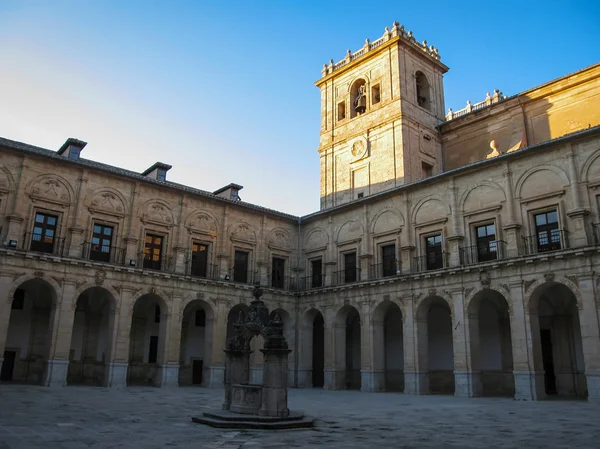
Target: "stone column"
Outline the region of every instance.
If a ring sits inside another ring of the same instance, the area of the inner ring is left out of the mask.
[[[466,318],[464,300],[462,289],[457,289],[452,291],[453,320],[453,344],[454,362],[455,396],[460,397],[472,397],[481,395],[481,382],[480,373],[472,371],[469,361],[471,354],[469,342],[469,324]]]
[[[285,417],[289,416],[289,410],[287,406],[287,384],[288,356],[291,350],[287,349],[266,349],[261,350],[264,356],[264,369],[262,393],[262,404],[258,414],[262,416]]]
[[[73,325],[77,298],[75,298],[76,284],[74,280],[66,279],[63,282],[62,296],[53,309],[50,319],[49,326],[49,344],[48,359],[45,370],[44,377],[44,386],[66,386]]]
[[[404,394],[409,394],[414,395],[421,394],[421,378],[418,371],[418,357],[416,328],[413,308],[414,304],[414,300],[412,296],[404,296],[403,324],[404,363]]]
[[[544,373],[542,367],[539,323],[537,315],[532,316],[525,307],[522,280],[510,282],[510,297],[511,305],[510,324],[512,336],[513,360],[513,371],[515,387],[515,400],[537,400],[546,398],[544,383]],[[535,362],[536,357],[539,363]]]
[[[7,339],[13,298],[9,297],[8,293],[13,282],[12,273],[0,272],[0,372],[1,370],[3,361],[3,357]]]
[[[587,232],[586,223],[586,218],[590,211],[582,207],[579,184],[578,170],[576,166],[575,156],[572,151],[566,154],[567,164],[569,168],[569,173],[571,180],[570,186],[572,203],[572,209],[567,211],[567,215],[572,219],[574,225],[570,230],[570,235],[565,237],[570,239],[570,244],[574,247],[578,247],[585,246],[589,244],[593,244],[593,239],[592,234]],[[588,240],[588,233],[590,237]]]
[[[296,350],[299,351],[297,373],[298,371],[298,388],[308,388],[312,386],[312,374],[313,368],[312,363],[313,359],[312,354],[314,342],[313,341],[313,332],[314,320],[307,323],[303,318],[300,323],[296,324],[299,326],[298,341],[296,345]]]
[[[115,298],[117,301],[117,306],[110,331],[110,348],[105,369],[106,372],[105,377],[106,386],[114,388],[123,388],[127,386],[127,373],[129,361],[130,339],[130,335],[132,320],[133,304],[131,303],[134,290],[129,288],[121,287],[121,298]]]
[[[336,389],[335,352],[335,333],[333,311],[329,308],[325,310],[324,323],[324,389],[331,390]]]
[[[188,275],[190,274],[191,261],[189,261],[189,266],[186,260],[185,254],[186,248],[176,245],[173,250],[174,262],[172,268],[173,268],[173,272],[177,274]]]
[[[482,395],[481,362],[481,353],[479,329],[479,315],[477,311],[472,311],[466,310],[464,317],[465,321],[464,329],[466,333],[465,348],[467,356],[467,369],[466,374],[468,382],[468,388],[466,396],[471,397],[478,397]],[[455,382],[457,377],[455,373]]]
[[[579,277],[579,288],[582,296],[579,311],[579,318],[584,359],[586,380],[588,392],[588,402],[600,403],[600,300],[597,299],[594,293],[593,273],[588,273]]]
[[[370,392],[378,392],[385,391],[385,365],[383,360],[385,347],[376,343],[385,341],[383,335],[384,329],[383,321],[375,322],[373,321],[368,300],[362,303],[361,320],[361,391]]]
[[[212,329],[208,324],[208,319],[205,338],[211,338],[210,352],[211,350],[210,365],[203,369],[203,386],[211,388],[222,388],[225,381],[225,357],[227,324],[228,311],[226,302],[222,301],[218,301],[212,324]]]
[[[156,386],[163,387],[178,387],[179,359],[179,350],[181,334],[181,323],[179,320],[179,306],[181,301],[180,297],[173,295],[170,307],[167,304],[167,310],[161,310],[161,314],[157,360],[157,371]]]
[[[231,350],[226,349],[224,351],[226,355],[225,380],[225,397],[222,409],[225,410],[230,410],[232,399],[232,385],[249,383],[249,367],[251,351]]]
[[[65,251],[69,257],[79,258],[83,257],[83,235],[84,229],[78,226],[74,226],[67,229],[70,235],[70,239],[68,251]]]
[[[516,222],[515,214],[514,195],[512,181],[512,174],[507,162],[503,174],[507,201],[506,203],[508,219],[508,223],[503,228],[504,234],[504,238],[506,242],[506,248],[502,248],[501,251],[504,250],[506,254],[500,254],[501,258],[510,257],[516,257],[519,253],[519,233],[520,225]]]
[[[143,268],[140,266],[136,266],[142,262],[138,256],[138,239],[131,237],[124,238],[125,248],[125,265],[134,268]],[[134,265],[131,265],[131,261],[134,261]]]

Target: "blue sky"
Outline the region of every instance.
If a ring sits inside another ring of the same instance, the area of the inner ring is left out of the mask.
[[[324,62],[343,59],[347,49],[358,50],[367,38],[376,39],[396,20],[414,32],[417,39],[436,46],[450,71],[445,75],[446,108],[462,109],[467,100],[480,101],[496,87],[509,96],[600,61],[600,1],[505,1],[495,5],[479,1],[378,2],[283,0],[221,1],[26,1],[0,0],[0,136],[56,150],[70,136],[89,142],[81,156],[141,172],[158,160],[174,165],[168,179],[210,191],[232,182],[246,186],[240,195],[247,201],[295,214],[305,214],[319,209],[319,160],[317,151],[320,119],[319,90],[314,86]]]

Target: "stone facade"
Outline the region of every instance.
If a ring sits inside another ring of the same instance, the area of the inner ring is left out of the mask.
[[[531,91],[568,107],[569,89],[576,89],[583,116],[572,106],[566,135],[528,133],[528,144],[508,152],[503,137],[498,139],[498,154],[488,159],[480,144],[490,145],[486,137],[470,149],[461,135],[494,128],[490,121],[520,113],[513,98],[499,101],[443,123],[442,65],[436,49],[418,43],[397,25],[379,42],[367,43],[368,52],[348,56],[345,64],[326,65],[321,81],[323,122],[320,151],[325,184],[331,186],[330,160],[339,168],[339,189],[322,189],[324,210],[302,217],[294,217],[224,196],[175,184],[159,177],[170,167],[163,163],[141,174],[70,156],[68,144],[57,153],[0,138],[0,294],[0,349],[3,379],[58,385],[85,383],[116,387],[141,383],[166,386],[200,383],[211,388],[223,386],[226,341],[240,312],[245,312],[255,280],[265,286],[264,302],[281,316],[290,350],[287,385],[299,387],[356,388],[367,391],[396,390],[411,394],[452,393],[458,396],[506,395],[521,399],[540,399],[552,394],[600,400],[600,286],[597,224],[600,220],[600,127],[583,125],[597,122],[597,110],[588,105],[600,78],[598,66]],[[371,163],[373,173],[386,170],[386,158],[394,156],[406,168],[421,158],[421,133],[425,129],[430,137],[433,175],[421,180],[412,171],[381,174],[381,188],[370,188],[361,199],[342,196],[351,186],[340,179],[352,172],[355,163],[381,156],[383,161]],[[441,90],[419,101],[433,112],[410,102],[410,85],[397,73],[420,64],[431,86]],[[354,81],[368,75],[364,112],[336,122],[337,102],[328,100],[330,95],[351,105]],[[251,353],[250,383],[261,383],[263,359],[258,350]],[[444,173],[441,158],[452,159],[457,168]],[[104,231],[110,234],[109,244],[93,244]],[[562,114],[546,120],[554,130]],[[371,107],[380,109],[382,115],[371,115]],[[381,106],[370,104],[377,93]],[[531,116],[525,123],[540,123]]]

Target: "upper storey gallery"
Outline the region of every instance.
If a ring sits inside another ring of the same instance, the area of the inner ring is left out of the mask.
[[[372,42],[367,39],[363,47],[353,53],[349,49],[344,59],[324,65],[321,78],[315,83],[321,90],[320,183],[321,209],[327,209],[485,159],[547,141],[600,124],[600,80],[600,63],[507,98],[497,89],[476,104],[469,101],[464,109],[445,113],[443,75],[449,68],[441,62],[439,50],[425,41],[419,43],[412,33],[396,22],[391,28],[386,28],[382,37]]]

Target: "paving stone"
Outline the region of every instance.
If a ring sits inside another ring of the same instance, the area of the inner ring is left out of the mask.
[[[223,391],[197,388],[174,388],[170,389],[130,388],[120,390],[86,387],[51,388],[0,384],[0,449],[15,449],[138,448],[214,449],[251,448],[342,448],[346,449],[371,447],[386,448],[478,448],[495,449],[518,448],[558,448],[597,449],[600,438],[600,404],[592,404],[582,401],[561,401],[523,402],[497,398],[462,399],[449,396],[407,396],[396,393],[366,393],[351,391],[289,390],[289,402],[291,410],[301,410],[317,418],[314,429],[278,431],[223,431],[191,422],[191,417],[208,408],[220,408]]]

